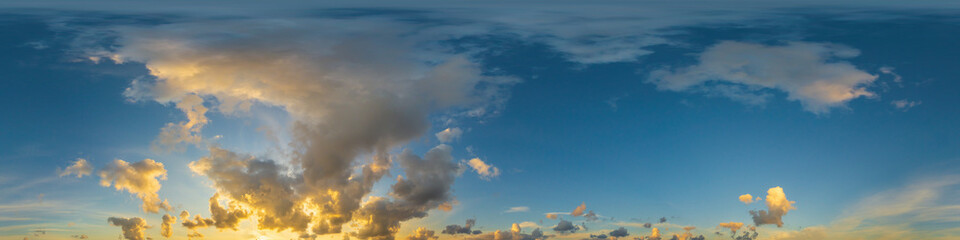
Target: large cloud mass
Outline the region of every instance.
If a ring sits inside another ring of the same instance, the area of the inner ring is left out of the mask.
[[[394,22],[377,20],[270,19],[266,20],[214,20],[145,27],[121,27],[114,30],[118,37],[116,49],[103,54],[117,61],[144,62],[152,78],[134,81],[124,94],[131,99],[171,103],[186,114],[187,120],[165,126],[157,142],[164,146],[203,142],[202,128],[207,124],[208,110],[226,114],[246,113],[255,104],[283,109],[292,119],[291,166],[271,160],[258,158],[216,147],[210,147],[210,155],[190,164],[192,170],[211,179],[224,201],[235,209],[225,211],[219,216],[233,216],[228,220],[218,219],[217,206],[210,205],[216,227],[235,228],[233,221],[246,217],[242,210],[256,215],[259,229],[317,234],[340,233],[343,225],[354,220],[362,224],[355,234],[361,238],[380,238],[395,232],[400,221],[425,215],[426,211],[452,200],[448,190],[457,167],[449,158],[450,147],[441,146],[431,150],[422,160],[406,151],[399,158],[407,174],[405,178],[398,178],[389,198],[372,198],[363,202],[375,183],[388,173],[392,163],[389,151],[424,133],[428,129],[430,113],[441,112],[454,116],[480,117],[495,111],[504,96],[504,88],[516,81],[512,78],[488,76],[466,56],[449,54],[402,32],[410,27]]]

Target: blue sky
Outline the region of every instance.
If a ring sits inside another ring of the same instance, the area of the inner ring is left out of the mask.
[[[846,2],[801,4],[744,2],[667,4],[653,1],[592,3],[492,2],[381,4],[260,4],[249,2],[226,8],[212,4],[192,8],[153,2],[119,4],[107,1],[84,5],[22,2],[0,3],[0,63],[0,239],[144,238],[273,239],[550,239],[682,239],[743,237],[747,239],[951,239],[960,236],[957,207],[960,135],[955,56],[960,55],[956,3],[932,1],[911,4]],[[478,233],[447,234],[444,230],[464,225],[471,218]],[[750,210],[765,210],[776,218],[753,218]],[[575,224],[574,231],[561,231],[565,220]],[[739,202],[740,195],[749,193],[756,202]],[[597,216],[575,214],[579,205]],[[743,223],[734,230],[719,223]],[[442,139],[443,130],[459,132]],[[630,235],[613,233],[622,226]],[[206,218],[210,226],[194,226]],[[163,215],[177,219],[164,224]]]

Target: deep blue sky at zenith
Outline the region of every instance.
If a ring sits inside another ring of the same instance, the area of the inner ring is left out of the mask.
[[[512,223],[533,222],[557,238],[583,238],[551,232],[558,220],[545,218],[546,213],[567,212],[582,203],[601,217],[597,220],[560,215],[587,228],[577,233],[603,234],[624,225],[635,236],[650,235],[650,229],[629,224],[655,222],[662,216],[675,225],[661,225],[679,234],[681,226],[696,226],[695,235],[714,236],[718,222],[752,222],[747,210],[766,209],[762,202],[744,205],[736,200],[741,193],[763,198],[769,188],[780,186],[797,209],[784,216],[784,227],[761,225],[761,237],[773,239],[779,234],[820,225],[831,231],[830,224],[885,193],[896,192],[928,179],[944,176],[955,181],[934,191],[942,197],[923,203],[930,208],[955,206],[957,160],[960,155],[960,88],[958,63],[960,35],[959,13],[950,7],[905,9],[850,4],[838,7],[801,5],[726,12],[703,7],[697,14],[733,15],[723,20],[673,21],[653,30],[608,25],[616,32],[630,32],[623,39],[582,36],[567,29],[523,32],[532,28],[511,29],[510,21],[537,22],[537,15],[503,21],[474,34],[476,16],[459,16],[463,10],[445,12],[444,8],[390,7],[382,8],[319,6],[289,14],[310,19],[374,19],[411,25],[414,33],[438,38],[425,48],[466,55],[487,75],[514,78],[483,117],[465,117],[444,109],[428,113],[429,129],[389,149],[394,156],[407,148],[420,157],[440,143],[434,134],[448,128],[462,128],[462,137],[449,143],[455,163],[477,157],[500,170],[499,176],[481,177],[464,164],[451,188],[456,200],[453,211],[430,210],[428,217],[403,222],[397,237],[406,236],[421,226],[439,232],[446,226],[474,218],[483,232],[508,231]],[[89,36],[117,28],[162,29],[165,24],[278,16],[183,13],[143,10],[124,12],[124,6],[58,8],[24,8],[13,6],[0,11],[0,202],[0,238],[67,239],[82,232],[96,239],[116,236],[121,230],[103,221],[109,216],[144,217],[149,225],[160,225],[160,215],[140,211],[141,200],[129,193],[101,186],[96,172],[115,159],[133,162],[149,158],[163,163],[168,173],[158,194],[176,209],[209,216],[207,199],[217,191],[208,178],[191,170],[187,165],[209,154],[206,145],[183,144],[183,151],[159,151],[150,147],[166,124],[188,120],[174,104],[151,99],[136,101],[123,94],[135,81],[158,81],[145,66],[150,56],[119,63],[87,60],[92,45],[115,49],[119,55],[128,43],[109,36]],[[722,77],[690,89],[676,91],[659,88],[651,74],[659,70],[675,70],[700,64],[698,56],[725,41],[777,48],[795,43],[834,44],[859,51],[854,58],[828,57],[822,64],[844,62],[878,78],[861,86],[875,95],[855,97],[818,113],[810,110],[781,87],[746,86],[746,91],[767,96],[762,104],[744,103],[710,86],[724,83]],[[293,119],[280,105],[255,101],[249,113],[226,114],[211,110],[201,135],[208,144],[297,166],[286,153]],[[598,62],[576,56],[596,46],[634,43],[636,48],[612,48],[617,52],[640,49],[649,53]],[[958,222],[950,218],[908,223],[912,229],[943,231],[926,237],[956,237]],[[57,175],[79,157],[95,166],[94,175],[80,178]],[[394,159],[394,169],[374,186],[373,195],[388,196],[397,175],[407,175]],[[39,201],[69,210],[29,209],[26,204]],[[174,239],[186,239],[187,229],[175,229]],[[529,211],[506,213],[507,208],[525,206]],[[212,110],[217,96],[203,96]],[[147,235],[159,240],[158,228],[150,228]],[[206,229],[206,237],[216,239],[218,230]],[[46,234],[34,235],[33,231],[48,229]],[[558,43],[563,38],[583,38]],[[356,158],[370,158],[369,151]]]

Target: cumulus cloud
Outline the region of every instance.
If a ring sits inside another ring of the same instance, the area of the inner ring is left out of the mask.
[[[709,94],[722,96],[754,105],[763,105],[770,96],[767,90],[777,90],[786,93],[788,100],[800,102],[805,110],[817,114],[827,114],[834,108],[843,107],[851,100],[862,97],[872,97],[877,94],[866,89],[877,79],[877,76],[858,69],[850,63],[842,60],[859,56],[859,50],[840,45],[825,43],[791,42],[781,45],[766,45],[739,42],[725,41],[710,47],[698,56],[699,64],[674,70],[663,69],[652,72],[648,81],[655,84],[660,90],[704,92]]]
[[[652,240],[660,240],[662,236],[658,228],[652,228],[651,230],[651,234],[645,238]]]
[[[609,232],[609,236],[618,238],[621,237],[625,237],[629,235],[628,230],[623,227],[619,227],[619,228],[613,231]]]
[[[473,171],[477,173],[483,179],[488,180],[492,178],[500,175],[500,170],[496,167],[488,164],[479,158],[473,158],[466,162],[467,165],[471,167]]]
[[[573,210],[570,214],[573,216],[578,217],[583,215],[586,208],[585,202],[584,202]]]
[[[664,223],[668,220],[667,219],[666,217],[663,217],[659,218],[658,222],[660,223]]]
[[[448,128],[435,134],[436,138],[441,142],[443,143],[447,143],[452,142],[459,139],[463,133],[461,129],[459,128]]]
[[[77,178],[81,178],[85,175],[90,175],[93,171],[93,167],[89,164],[87,160],[82,158],[77,158],[72,165],[60,171],[59,176],[61,177],[71,175],[76,175]]]
[[[164,237],[168,238],[172,236],[172,227],[171,229],[172,224],[176,222],[177,217],[168,214],[164,214],[162,217],[161,230],[161,235]]]
[[[470,229],[475,225],[476,221],[475,219],[467,219],[465,225],[461,226],[456,224],[448,225],[445,228],[442,232],[444,234],[479,234],[483,232],[477,230]]]
[[[775,224],[779,227],[783,226],[782,217],[795,208],[792,204],[796,202],[787,200],[784,192],[781,187],[775,187],[769,189],[765,200],[768,210],[761,210],[757,211],[751,210],[750,213],[756,226],[760,226],[764,224]]]
[[[130,218],[116,217],[109,217],[108,222],[113,225],[121,227],[123,238],[129,240],[145,240],[144,231],[149,227],[144,219],[137,217]]]
[[[515,207],[512,207],[506,210],[505,213],[512,213],[521,212],[525,212],[529,211],[529,207],[523,206],[519,206]]]
[[[562,233],[571,233],[575,232],[579,230],[579,226],[574,225],[572,222],[564,220],[560,220],[560,221],[553,229],[554,231]]]
[[[558,214],[554,213],[546,213],[545,216],[547,219],[551,219],[554,220],[558,219]]]
[[[392,200],[374,197],[364,205],[357,213],[359,221],[362,225],[357,231],[357,236],[362,239],[392,239],[400,226],[400,222],[415,218],[421,218],[427,216],[427,211],[438,207],[452,200],[452,194],[451,187],[454,182],[458,169],[458,165],[454,163],[451,154],[452,148],[447,145],[439,145],[430,150],[421,158],[415,155],[408,149],[403,151],[398,158],[406,176],[398,176],[397,181],[392,187],[390,194],[393,198]]]
[[[744,194],[740,196],[739,197],[739,201],[743,202],[745,204],[749,204],[755,201],[754,200],[753,196],[750,194]]]
[[[405,240],[435,240],[439,238],[438,236],[435,236],[435,232],[431,230],[429,230],[423,227],[418,227],[411,235],[406,237]]]
[[[150,159],[146,159],[132,164],[122,160],[116,159],[105,168],[98,173],[101,179],[100,184],[105,187],[113,186],[116,190],[120,191],[125,190],[134,194],[142,200],[142,209],[147,212],[156,213],[162,209],[168,211],[172,209],[166,200],[161,201],[157,193],[161,187],[159,180],[166,180],[166,171],[163,164]]]
[[[744,223],[740,222],[729,222],[727,223],[720,223],[718,226],[718,228],[726,228],[728,229],[735,234],[738,230],[744,226]]]

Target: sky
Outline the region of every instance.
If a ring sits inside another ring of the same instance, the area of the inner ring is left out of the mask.
[[[0,202],[0,239],[167,239],[580,240],[726,239],[755,240],[960,239],[960,86],[959,77],[960,4],[952,1],[362,1],[351,2],[257,1],[14,1],[0,2]]]

